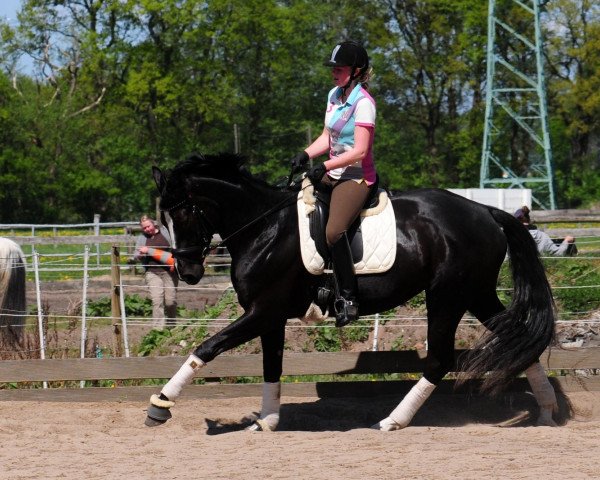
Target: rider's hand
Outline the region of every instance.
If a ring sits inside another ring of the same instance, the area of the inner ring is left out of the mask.
[[[308,170],[307,175],[307,176],[314,184],[319,183],[327,171],[325,166],[324,163],[321,163],[317,165]]]
[[[297,171],[302,169],[306,164],[309,160],[309,156],[306,151],[302,151],[294,156],[294,157],[289,160],[290,164],[293,170]]]

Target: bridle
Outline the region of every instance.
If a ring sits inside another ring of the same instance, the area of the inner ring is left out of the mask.
[[[195,204],[186,199],[166,209],[161,209],[167,220],[171,241],[174,242],[175,238],[172,226],[171,212],[191,206],[192,214],[197,220],[202,244],[176,249],[176,243],[170,251],[174,258],[184,260],[191,263],[202,264],[213,248],[217,248],[225,242],[222,241],[214,247],[210,246],[213,234],[216,230],[204,211]]]
[[[294,203],[297,195],[293,194],[281,201],[225,238],[213,246],[210,245],[213,235],[216,231],[216,229],[203,210],[195,203],[188,198],[170,207],[161,209],[168,221],[171,238],[171,242],[175,240],[174,233],[172,226],[171,213],[182,208],[191,208],[192,214],[197,220],[202,244],[181,248],[176,248],[176,243],[171,251],[172,255],[177,259],[185,260],[190,263],[202,264],[211,251],[223,246],[227,242],[251,226],[275,212],[287,207],[286,203],[293,199]]]

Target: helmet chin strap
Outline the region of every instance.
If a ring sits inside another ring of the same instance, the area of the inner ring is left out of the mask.
[[[342,88],[342,97],[345,97],[347,89],[349,88],[356,77],[355,73],[357,69],[357,67],[352,67],[352,69],[350,77],[348,81]]]

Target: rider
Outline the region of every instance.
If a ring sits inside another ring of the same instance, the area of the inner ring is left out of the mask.
[[[367,52],[358,42],[347,40],[335,46],[330,57],[323,64],[332,68],[332,78],[335,85],[328,95],[324,129],[317,139],[290,160],[293,168],[298,169],[305,165],[310,159],[329,152],[329,159],[311,168],[306,175],[315,183],[322,182],[332,188],[329,217],[326,228],[326,239],[330,249],[334,273],[338,285],[339,297],[335,302],[336,326],[341,327],[358,318],[357,285],[352,256],[346,232],[358,216],[376,181],[376,175],[372,150],[374,135],[376,111],[375,103],[368,91],[368,82],[372,73]]]

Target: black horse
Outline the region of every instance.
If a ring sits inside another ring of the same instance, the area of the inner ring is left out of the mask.
[[[365,315],[392,309],[425,290],[428,321],[428,350],[424,377],[390,416],[374,427],[386,430],[404,427],[434,388],[454,365],[454,342],[456,329],[464,313],[468,310],[488,328],[488,332],[465,361],[467,376],[485,375],[484,390],[496,391],[521,372],[526,371],[539,403],[546,408],[546,423],[550,423],[554,393],[537,359],[553,340],[555,316],[552,294],[532,238],[519,222],[506,212],[465,199],[444,190],[424,189],[402,193],[392,198],[397,224],[397,251],[394,264],[387,273],[358,276],[360,314]],[[180,278],[190,284],[196,284],[204,274],[203,261],[209,251],[212,234],[219,233],[231,255],[231,279],[245,314],[197,347],[188,360],[162,390],[160,396],[153,395],[146,423],[152,425],[166,421],[171,415],[169,410],[185,385],[191,382],[196,370],[219,354],[259,336],[262,342],[265,386],[261,419],[255,428],[275,428],[279,419],[279,381],[281,375],[286,319],[302,317],[315,299],[324,277],[309,274],[301,261],[295,201],[297,194],[288,188],[272,186],[254,177],[243,168],[241,158],[233,155],[204,156],[192,155],[167,174],[154,167],[153,174],[161,195],[160,207],[175,243],[173,252]],[[506,309],[496,295],[497,276],[509,248],[514,288],[511,305]]]

